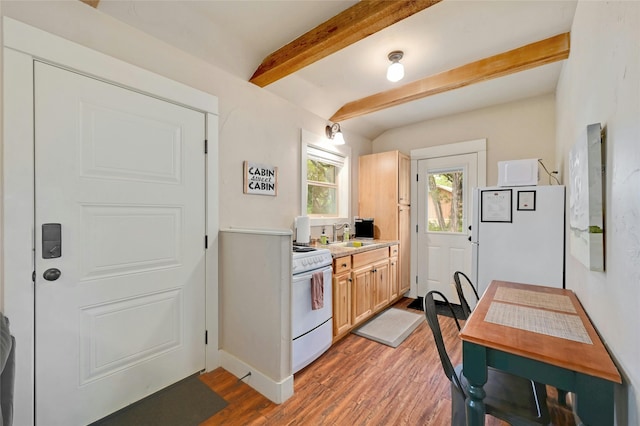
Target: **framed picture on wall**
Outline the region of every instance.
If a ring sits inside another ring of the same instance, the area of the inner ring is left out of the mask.
[[[530,191],[518,191],[517,196],[517,210],[522,211],[536,211],[536,191],[532,190]]]
[[[512,222],[512,189],[498,189],[494,190],[481,190],[481,222]]]
[[[605,271],[604,243],[603,163],[602,158],[602,128],[600,122],[586,126],[585,131],[581,134],[569,153],[569,173],[570,177],[569,190],[569,202],[570,250],[572,255],[592,271]]]

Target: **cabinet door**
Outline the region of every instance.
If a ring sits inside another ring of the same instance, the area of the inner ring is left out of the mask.
[[[355,325],[367,318],[372,313],[371,300],[371,272],[373,268],[369,265],[364,267],[357,269],[352,272],[352,324]]]
[[[399,226],[399,237],[400,245],[399,250],[400,252],[398,265],[399,269],[399,290],[400,294],[403,294],[410,289],[410,253],[409,249],[410,245],[410,207],[405,206],[398,207],[399,212],[398,216]]]
[[[398,163],[398,204],[409,205],[410,203],[410,158],[403,154],[399,154]]]
[[[397,215],[396,208],[398,196],[398,150],[361,156],[359,160],[359,216],[375,218],[374,238],[393,240],[397,239]]]
[[[389,260],[389,286],[390,292],[389,297],[390,301],[395,300],[399,295],[399,278],[398,273],[399,275],[398,262],[398,257],[391,257]]]
[[[373,310],[376,311],[384,307],[389,301],[389,296],[390,292],[389,285],[389,262],[387,258],[383,261],[377,262],[372,265],[372,284]]]
[[[351,273],[347,272],[333,277],[333,309],[333,332],[334,338],[339,336],[346,332],[350,329],[352,323],[351,318]]]
[[[377,172],[377,154],[371,154],[359,157],[359,177],[358,181],[359,203],[358,213],[360,217],[376,217],[376,198],[378,195],[376,188]]]

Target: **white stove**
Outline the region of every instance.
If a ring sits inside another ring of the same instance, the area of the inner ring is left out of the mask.
[[[327,249],[321,249],[305,246],[293,246],[292,255],[292,274],[294,275],[315,269],[332,264],[332,257],[330,251]]]
[[[292,250],[292,336],[293,340],[292,359],[293,374],[297,372],[308,365],[320,356],[332,345],[332,257],[329,249],[320,249],[304,246],[294,246]],[[313,275],[322,280],[323,296],[322,308],[312,309],[312,279]]]

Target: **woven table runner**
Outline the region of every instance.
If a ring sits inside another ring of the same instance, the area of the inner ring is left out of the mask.
[[[577,313],[569,297],[564,295],[557,295],[528,290],[499,287],[493,299],[523,305],[549,309],[566,312]]]
[[[579,316],[508,304],[495,302],[492,302],[485,317],[485,321],[497,324],[511,327],[588,344],[593,344]]]

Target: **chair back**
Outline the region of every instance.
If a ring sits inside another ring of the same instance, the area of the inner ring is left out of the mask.
[[[459,331],[461,327],[452,306],[448,300],[441,292],[433,290],[427,293],[423,300],[423,307],[427,321],[432,332],[444,372],[449,379],[462,394],[465,395],[463,388],[452,364],[449,356],[446,350],[438,317],[435,303],[434,294],[438,296],[449,308]]]
[[[463,312],[465,317],[463,319],[467,319],[471,313],[471,309],[465,297],[462,285],[461,277],[463,277],[465,282],[467,286],[471,288],[476,299],[476,303],[479,299],[478,294],[474,286],[471,281],[467,275],[460,271],[456,271],[454,274],[454,278],[456,290]]]

